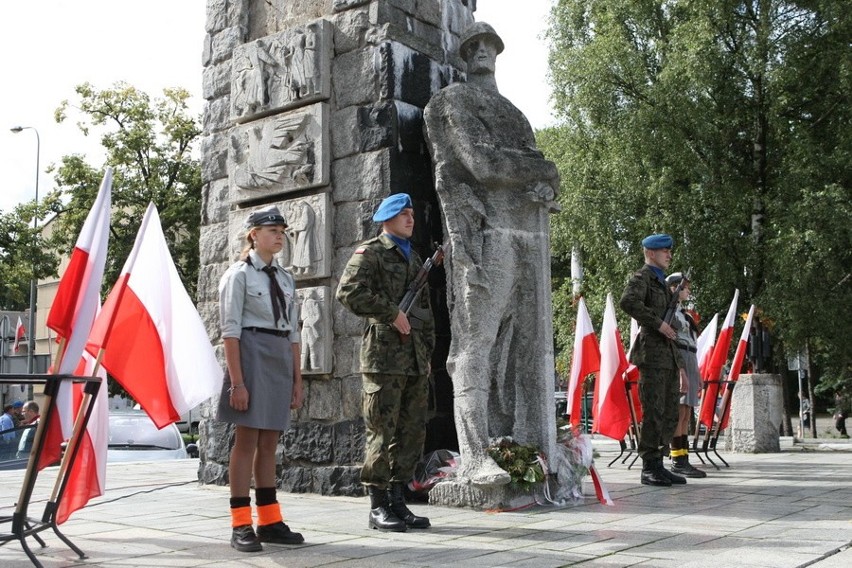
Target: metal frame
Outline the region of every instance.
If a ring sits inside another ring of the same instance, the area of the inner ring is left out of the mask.
[[[102,382],[101,377],[81,377],[69,375],[0,375],[0,384],[26,384],[30,386],[43,384],[46,401],[39,421],[24,478],[23,485],[12,516],[0,516],[0,528],[6,523],[11,523],[11,532],[0,532],[0,547],[14,540],[19,541],[24,552],[35,566],[39,568],[43,566],[36,557],[25,540],[31,536],[42,547],[47,546],[38,533],[51,528],[57,536],[82,559],[86,558],[85,553],[74,544],[59,530],[56,520],[56,513],[62,498],[78,453],[79,444],[74,443],[81,432],[85,431],[95,403],[95,397]],[[45,433],[53,420],[57,394],[63,381],[70,381],[76,383],[85,383],[83,402],[80,407],[72,435],[72,441],[62,459],[58,474],[54,496],[47,502],[41,520],[28,516],[28,509],[39,471],[38,466],[45,444]]]

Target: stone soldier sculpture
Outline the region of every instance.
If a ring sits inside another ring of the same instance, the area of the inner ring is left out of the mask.
[[[382,224],[382,234],[359,245],[347,264],[337,289],[337,298],[348,310],[366,319],[360,354],[360,366],[363,379],[362,408],[366,431],[365,457],[360,479],[367,488],[371,501],[368,526],[381,530],[402,532],[409,528],[426,528],[430,526],[429,518],[414,515],[405,505],[404,486],[413,477],[415,466],[421,455],[425,436],[429,366],[434,342],[434,323],[427,289],[423,289],[407,316],[398,306],[423,263],[409,241],[414,229],[413,207],[408,194],[395,194],[383,200],[372,219]]]
[[[486,452],[491,436],[512,436],[517,443],[535,445],[550,458],[554,453],[555,439],[554,382],[550,280],[549,213],[556,208],[554,201],[560,183],[557,168],[536,149],[532,128],[520,110],[498,92],[494,75],[497,56],[505,46],[491,25],[477,21],[461,35],[460,54],[467,64],[467,82],[450,85],[434,95],[424,110],[424,131],[433,161],[436,189],[450,246],[446,265],[452,340],[446,367],[453,380],[456,425],[463,464],[457,478],[483,487],[508,483],[511,477],[490,458]]]
[[[660,486],[686,483],[686,479],[665,469],[662,462],[661,448],[670,444],[678,422],[678,409],[680,394],[688,391],[683,360],[676,343],[677,331],[662,319],[673,299],[673,293],[665,281],[665,271],[671,263],[673,240],[668,234],[654,234],[642,240],[645,265],[631,276],[620,300],[620,307],[639,324],[640,329],[629,359],[640,371],[639,394],[643,412],[638,451],[643,462],[641,484]]]

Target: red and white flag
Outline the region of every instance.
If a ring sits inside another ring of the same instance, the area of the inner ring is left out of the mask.
[[[617,324],[612,295],[608,293],[602,327],[600,343],[600,369],[595,386],[593,407],[594,425],[592,431],[621,441],[626,434],[630,425],[630,412],[623,380],[628,364]]]
[[[739,294],[739,290],[736,290],[728,312],[724,321],[703,379],[709,382],[702,396],[699,417],[700,422],[710,429],[713,425],[717,400],[719,394],[722,369],[727,359],[732,338]]]
[[[726,391],[733,389],[733,383],[737,381],[739,377],[741,368],[744,360],[749,340],[751,327],[755,310],[755,306],[752,304],[748,313],[735,353],[728,376],[728,384],[726,384]],[[721,421],[720,429],[727,428],[730,411],[730,405],[728,402],[722,410],[723,414]]]
[[[696,356],[698,364],[700,377],[704,377],[710,361],[713,352],[713,348],[716,342],[716,336],[718,324],[718,314],[714,314],[710,322],[700,334],[696,343]]]
[[[642,422],[642,410],[641,403],[639,399],[638,384],[640,377],[639,368],[628,360],[628,366],[624,374],[625,387],[631,391],[630,396],[628,400],[632,402],[634,409],[634,413],[637,424]],[[640,330],[638,322],[633,318],[631,318],[630,327],[630,340],[628,352],[629,354],[632,350]]]
[[[221,388],[223,374],[201,319],[182,283],[175,267],[164,236],[156,207],[151,202],[144,216],[133,248],[94,326],[87,348],[95,356],[103,348],[102,364],[140,405],[160,428],[178,420],[181,415],[217,393]]]
[[[574,336],[575,340],[567,394],[567,412],[570,416],[570,424],[575,427],[579,425],[582,417],[582,383],[587,375],[597,372],[600,367],[600,352],[591,321],[583,298],[581,297],[578,303],[578,310]]]
[[[18,316],[15,332],[15,337],[13,349],[15,353],[19,353],[19,345],[25,334],[24,326],[22,320],[20,316]]]
[[[47,326],[56,332],[65,345],[62,358],[53,373],[79,375],[93,370],[80,368],[86,342],[100,305],[100,292],[107,253],[111,207],[112,169],[107,167],[97,196],[78,237],[69,264],[62,277],[47,320]],[[86,430],[82,435],[79,449],[65,488],[65,495],[71,496],[67,502],[60,500],[61,514],[57,514],[57,522],[64,522],[73,511],[83,506],[92,497],[103,494],[105,473],[108,422],[106,412],[106,402],[94,408]],[[61,454],[61,444],[72,437],[74,421],[82,398],[79,385],[75,388],[66,380],[58,391],[49,425],[44,434],[45,440],[38,467],[42,468],[56,462]],[[104,381],[99,390],[98,398],[102,395],[106,399],[107,386]]]
[[[56,522],[60,524],[66,521],[71,513],[83,507],[90,499],[104,494],[106,487],[106,465],[109,440],[107,375],[103,368],[99,367],[96,375],[101,377],[102,382],[94,401],[91,414],[85,431],[80,439],[77,454],[56,513]],[[88,354],[84,353],[75,374],[81,376],[91,376],[95,371],[95,359]],[[84,399],[83,384],[74,384],[72,394],[72,405],[75,416]]]

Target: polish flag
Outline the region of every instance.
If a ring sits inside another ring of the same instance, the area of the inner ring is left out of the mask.
[[[592,432],[599,433],[617,440],[622,440],[626,434],[630,425],[630,412],[623,380],[628,364],[617,324],[614,306],[611,293],[607,297],[600,342],[600,369],[595,386],[593,408],[594,424]]]
[[[15,336],[14,345],[13,349],[15,353],[19,353],[19,345],[21,341],[25,334],[24,326],[22,320],[20,316],[18,316],[15,332]]]
[[[716,340],[716,336],[718,324],[718,314],[714,314],[710,322],[701,333],[698,338],[696,344],[696,355],[699,368],[699,376],[704,377],[711,358]]]
[[[64,344],[61,359],[52,371],[58,374],[74,374],[83,354],[86,340],[91,330],[100,305],[100,291],[107,254],[111,208],[111,194],[113,170],[107,167],[98,194],[81,230],[71,255],[70,262],[61,279],[46,322],[47,327],[55,331]],[[41,469],[58,461],[61,455],[61,444],[71,438],[75,414],[71,384],[66,381],[59,388],[54,405],[54,412],[44,433],[45,439],[38,466]],[[78,463],[92,463],[92,460],[80,459]]]
[[[99,367],[96,375],[101,377],[102,381],[94,400],[90,417],[87,426],[79,442],[76,458],[70,472],[57,509],[56,518],[58,524],[64,523],[69,517],[71,513],[85,506],[90,499],[105,494],[107,453],[109,441],[108,410],[108,391],[106,371]],[[95,360],[88,353],[84,353],[75,374],[81,376],[91,376],[95,371]],[[72,392],[72,406],[75,417],[83,401],[84,393],[83,384],[74,384]]]
[[[730,413],[730,398],[734,383],[738,380],[747,349],[754,312],[756,307],[752,304],[749,311],[736,349],[734,358],[730,369],[723,399],[721,423],[720,429],[724,430],[727,426]]]
[[[736,290],[728,312],[724,321],[703,379],[708,382],[703,394],[699,414],[699,419],[708,429],[712,427],[715,415],[715,409],[720,389],[720,384],[722,369],[727,359],[728,353],[732,339],[734,322],[736,315],[739,291]]]
[[[572,426],[576,427],[580,424],[582,411],[581,401],[582,397],[582,382],[587,375],[597,372],[600,367],[600,352],[591,321],[583,298],[581,297],[578,303],[578,310],[575,331],[575,338],[571,369],[567,394],[567,412],[570,416],[570,422]]]
[[[156,208],[151,202],[144,216],[133,249],[94,326],[87,348],[93,356],[103,349],[102,364],[140,405],[160,429],[178,420],[182,414],[214,395],[221,389],[223,374],[202,321],[180,279],[169,252]]]
[[[640,375],[638,367],[628,360],[628,366],[624,374],[625,387],[630,390],[630,395],[629,400],[632,402],[637,423],[641,423],[642,417],[642,411],[641,402],[639,398],[638,385]],[[633,318],[631,318],[630,329],[630,344],[628,352],[629,354],[632,350],[640,330],[638,322]]]

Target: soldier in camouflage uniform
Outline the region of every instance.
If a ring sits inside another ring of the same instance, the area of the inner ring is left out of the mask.
[[[336,296],[347,309],[366,320],[360,355],[360,365],[363,378],[362,407],[367,439],[361,479],[372,499],[368,525],[372,528],[401,532],[409,528],[426,528],[430,526],[428,518],[416,516],[404,504],[404,486],[412,478],[415,466],[421,455],[425,436],[429,364],[434,343],[434,323],[427,288],[422,289],[408,316],[397,307],[423,263],[410,244],[414,221],[411,199],[407,194],[396,194],[384,199],[372,219],[382,223],[382,234],[359,245],[349,261],[341,278]]]
[[[640,370],[639,393],[643,411],[638,452],[643,461],[641,484],[663,486],[687,483],[685,478],[670,472],[663,467],[661,448],[669,445],[678,422],[678,407],[680,394],[687,391],[687,380],[683,369],[683,361],[675,342],[677,335],[676,330],[662,319],[674,295],[666,284],[664,270],[671,264],[673,240],[669,235],[656,234],[642,239],[645,265],[631,277],[620,300],[620,307],[640,324],[640,331],[629,358]]]

